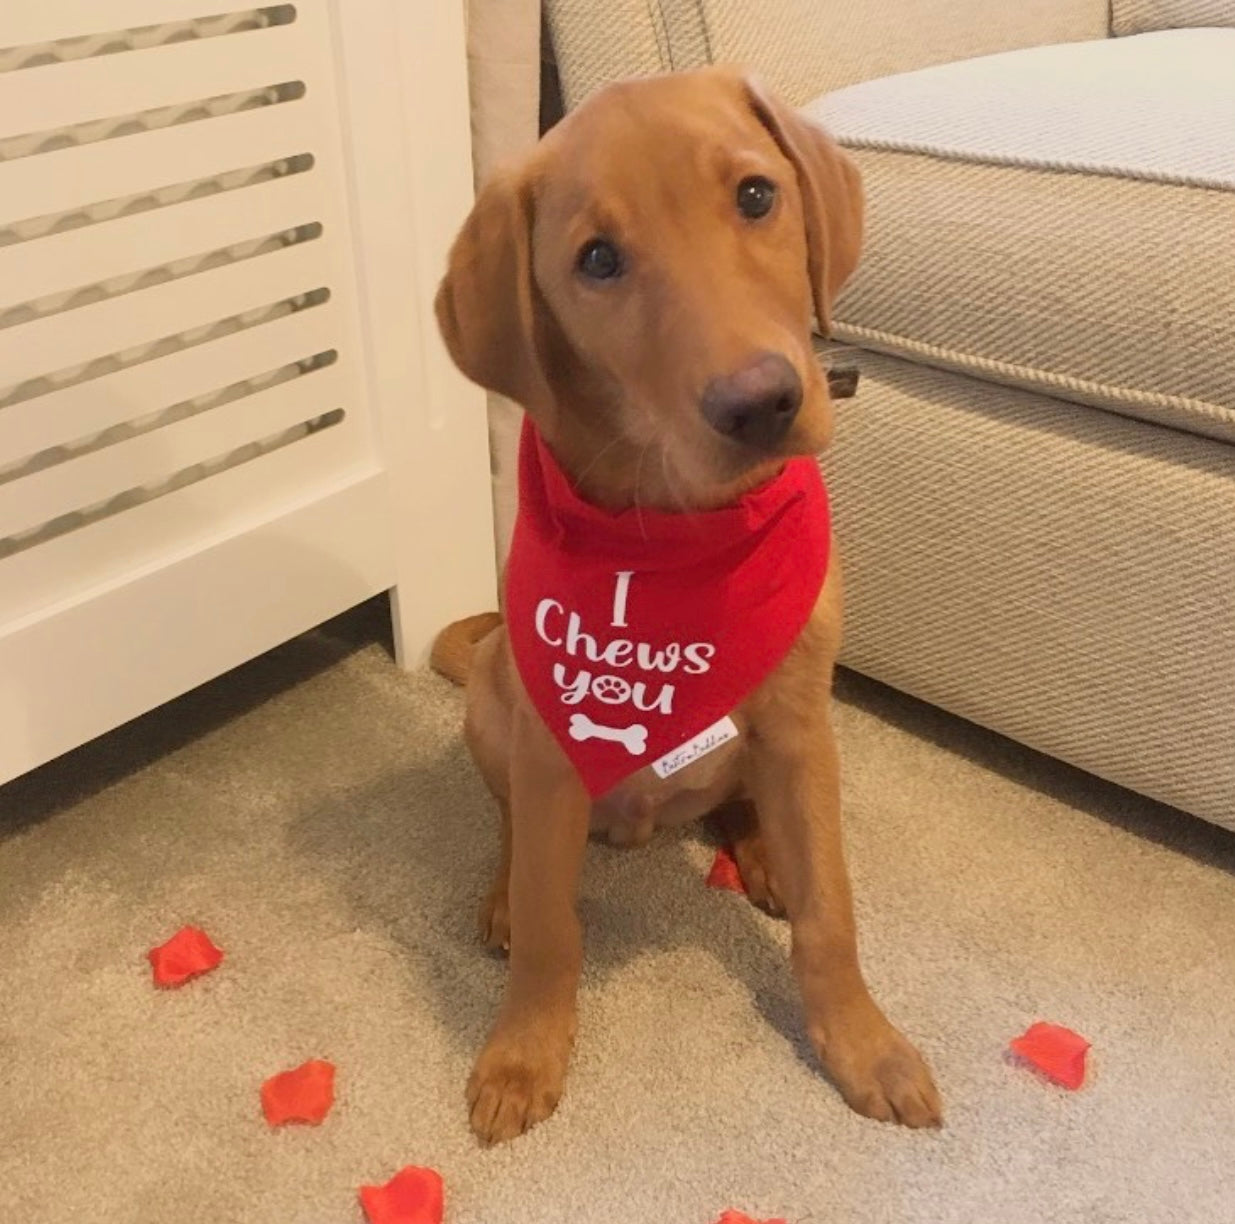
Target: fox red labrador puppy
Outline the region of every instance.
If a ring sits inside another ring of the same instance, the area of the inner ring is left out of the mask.
[[[860,257],[863,199],[857,168],[827,135],[735,71],[711,69],[616,84],[593,96],[547,134],[528,160],[485,186],[453,247],[435,307],[450,355],[469,378],[524,405],[520,513],[502,613],[449,627],[435,648],[438,665],[467,681],[466,740],[501,812],[501,868],[481,914],[486,941],[511,952],[505,1001],[468,1084],[471,1126],[484,1142],[508,1140],[551,1114],[562,1092],[573,1041],[583,948],[575,896],[589,829],[629,844],[645,842],[655,827],[722,813],[754,899],[787,913],[808,1034],[828,1074],[857,1112],[918,1127],[940,1123],[940,1099],[922,1057],[882,1013],[862,978],[842,842],[837,753],[829,717],[831,676],[841,636],[842,589],[815,457],[832,436],[830,392],[812,349],[812,316],[826,333],[832,302]],[[642,606],[656,632],[632,628]]]

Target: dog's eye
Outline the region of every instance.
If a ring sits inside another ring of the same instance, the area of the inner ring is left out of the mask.
[[[770,211],[775,200],[776,186],[769,180],[761,176],[753,176],[742,180],[737,189],[736,200],[739,211],[748,219],[755,220],[766,216]]]
[[[618,248],[606,239],[595,238],[590,240],[580,249],[577,260],[577,268],[582,274],[590,279],[599,280],[613,279],[622,273],[622,259]]]

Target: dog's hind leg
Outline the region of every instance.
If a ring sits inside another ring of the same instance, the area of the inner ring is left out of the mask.
[[[497,801],[500,812],[500,859],[494,880],[480,907],[479,918],[480,935],[485,946],[492,951],[510,951],[510,924],[509,883],[511,859],[511,819],[509,801],[498,797]]]
[[[715,821],[731,848],[748,897],[752,903],[775,916],[783,916],[785,912],[775,874],[769,859],[754,803],[747,799],[736,799],[723,804],[714,811],[711,818]]]

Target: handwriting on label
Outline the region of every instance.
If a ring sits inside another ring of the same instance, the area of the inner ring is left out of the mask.
[[[658,777],[666,778],[691,764],[725,743],[737,737],[738,730],[730,715],[725,717],[651,764]]]

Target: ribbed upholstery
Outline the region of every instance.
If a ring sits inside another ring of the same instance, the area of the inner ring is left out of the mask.
[[[1235,27],[1235,0],[1112,0],[1112,28],[1116,35],[1135,34],[1155,30],[1186,27]]]
[[[553,43],[565,104],[568,110],[605,84],[624,77],[648,75],[667,70],[672,65],[663,22],[659,19],[658,6],[648,0],[611,0],[601,5],[592,0],[543,0]],[[681,64],[687,68],[698,64]]]
[[[858,354],[863,376],[857,397],[839,405],[836,443],[825,461],[846,568],[846,664],[1064,760],[1235,829],[1235,633],[1235,449],[1192,436],[875,354]]]
[[[1024,4],[992,4],[987,0],[931,0],[908,5],[840,0],[616,0],[604,5],[591,0],[544,0],[568,108],[602,85],[620,77],[697,67],[713,61],[744,64],[792,103],[802,103],[826,89],[834,89],[875,76],[1012,48],[1107,36],[1109,0],[1038,0]]]
[[[1192,30],[1017,52],[869,82],[821,99],[809,109],[855,151],[866,179],[870,234],[862,266],[836,309],[836,336],[867,347],[1235,442],[1235,30]]]
[[[988,0],[949,0],[945,3],[856,3],[846,0],[677,0],[677,4],[697,2],[702,10],[713,60],[743,63],[760,73],[772,88],[793,104],[801,104],[821,92],[877,76],[1009,49],[1106,36],[1108,29],[1107,0],[1037,0],[1033,3],[992,3]]]

